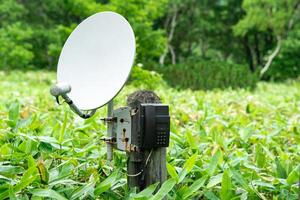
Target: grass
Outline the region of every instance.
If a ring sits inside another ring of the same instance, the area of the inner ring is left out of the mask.
[[[70,112],[67,106],[57,106],[54,99],[49,95],[49,86],[55,82],[54,73],[44,71],[30,72],[13,71],[11,72],[0,72],[0,121],[0,199],[10,198],[15,199],[129,199],[161,199],[164,190],[168,192],[169,199],[297,199],[300,157],[299,153],[300,131],[300,82],[293,81],[280,84],[260,83],[254,91],[241,90],[216,90],[207,92],[186,90],[178,91],[168,87],[165,83],[140,80],[127,85],[116,99],[116,105],[126,105],[126,96],[137,89],[144,88],[155,88],[155,92],[162,98],[163,102],[169,104],[172,117],[171,142],[168,152],[167,163],[169,179],[154,197],[155,184],[139,194],[127,188],[125,172],[126,157],[124,153],[115,151],[113,164],[105,160],[106,146],[100,139],[105,133],[106,127],[99,119],[105,115],[106,108],[101,108],[93,118],[86,120],[80,119]]]

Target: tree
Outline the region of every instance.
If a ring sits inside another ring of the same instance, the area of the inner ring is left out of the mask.
[[[293,29],[295,22],[299,20],[300,0],[244,0],[242,7],[245,10],[246,14],[234,27],[234,31],[236,35],[242,37],[247,38],[251,35],[254,36],[255,47],[257,63],[260,64],[261,54],[267,57],[266,61],[260,71],[260,76],[262,77],[270,67],[273,61],[279,53],[282,47],[282,40],[286,39],[289,32]],[[258,37],[260,35],[265,35],[265,48],[261,47]],[[273,49],[271,54],[269,53],[269,49]],[[275,40],[276,44],[274,46],[272,41]]]
[[[0,62],[2,62],[1,68],[24,68],[30,66],[34,66],[37,68],[44,68],[53,69],[56,65],[60,51],[65,41],[74,28],[85,18],[97,12],[109,10],[116,11],[124,15],[132,25],[136,35],[137,49],[136,62],[149,63],[153,60],[157,60],[163,51],[165,42],[165,35],[163,30],[156,27],[155,21],[164,13],[167,0],[158,1],[154,0],[129,0],[125,1],[115,0],[67,0],[63,1],[59,0],[45,0],[41,1],[35,0],[0,0],[0,33],[2,46],[0,49]]]
[[[178,62],[183,62],[188,59],[195,57],[206,59],[222,60],[235,59],[240,62],[243,62],[243,56],[241,56],[241,47],[238,43],[238,39],[233,36],[231,26],[237,23],[243,13],[241,8],[242,0],[206,0],[202,1],[192,0],[176,0],[174,1],[169,1],[168,8],[162,23],[161,24],[164,28],[168,36],[168,42],[166,45],[165,50],[160,59],[160,64],[169,63],[174,64]]]
[[[282,42],[282,47],[280,52],[277,57],[272,64],[272,67],[266,72],[266,76],[269,76],[273,78],[271,79],[278,80],[283,80],[289,78],[297,78],[300,74],[300,59],[299,55],[300,49],[300,27],[299,25],[296,27],[289,33],[287,38],[283,41]]]

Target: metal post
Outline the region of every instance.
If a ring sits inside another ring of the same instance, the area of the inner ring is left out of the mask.
[[[108,121],[107,126],[107,135],[109,140],[111,140],[113,137],[113,123],[112,121]],[[109,142],[107,142],[107,158],[110,162],[113,158],[113,145]],[[107,116],[108,118],[112,118],[113,110],[113,100],[112,100],[108,103],[107,110]]]

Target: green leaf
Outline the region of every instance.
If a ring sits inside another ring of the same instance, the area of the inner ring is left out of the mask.
[[[15,185],[13,189],[14,189],[14,192],[18,192],[30,185],[38,176],[38,174],[36,166],[32,166],[34,167],[29,168],[23,175],[18,184]]]
[[[204,176],[194,182],[183,194],[182,197],[182,199],[187,199],[191,196],[196,192],[199,191],[200,188],[203,187],[207,179],[207,176]]]
[[[38,147],[39,150],[46,153],[52,153],[54,151],[53,146],[49,143],[44,142],[40,142],[40,143]]]
[[[80,198],[78,197],[83,198],[90,194],[90,193],[94,192],[94,185],[96,185],[92,182],[90,183],[89,183],[85,185],[80,187],[73,192],[71,198],[69,199],[74,200]]]
[[[27,167],[30,168],[31,168],[31,167],[36,165],[34,158],[30,155],[27,157]]]
[[[160,200],[162,199],[172,190],[176,183],[176,180],[172,178],[170,179],[169,179],[163,183],[161,187],[155,195],[151,198],[149,199],[152,200]]]
[[[65,112],[64,119],[60,132],[59,139],[59,144],[63,144],[62,143],[64,139],[64,136],[66,131],[66,127],[68,119],[68,112]]]
[[[293,170],[291,171],[286,180],[289,185],[291,185],[299,181],[299,166],[298,166]]]
[[[264,187],[268,188],[275,189],[275,188],[272,184],[258,180],[254,180],[253,182],[252,180],[252,185]]]
[[[36,196],[43,197],[47,197],[52,199],[61,200],[67,200],[67,199],[57,192],[51,189],[33,189],[35,190],[30,190],[31,193]]]
[[[17,200],[16,195],[17,194],[13,191],[13,187],[11,185],[9,188],[9,199],[12,200]]]
[[[251,113],[251,105],[249,104],[247,104],[246,109],[246,113],[249,114]]]
[[[211,159],[210,163],[208,167],[208,174],[212,176],[214,174],[221,157],[221,152],[219,149],[213,156]]]
[[[188,173],[191,171],[195,164],[198,154],[196,153],[190,157],[185,163],[183,167],[187,172]]]
[[[279,159],[278,158],[277,156],[275,159],[276,168],[278,177],[281,178],[285,179],[287,178],[287,174],[286,171],[282,165]]]
[[[186,177],[187,173],[186,169],[182,169],[179,174],[179,178],[177,182],[177,183],[181,183],[184,179]]]
[[[103,193],[104,192],[108,191],[115,183],[117,179],[118,172],[116,171],[103,181],[96,187],[95,192],[94,192],[96,196],[97,196]]]
[[[168,163],[167,164],[167,170],[170,176],[176,180],[178,183],[179,177],[177,173],[176,170],[173,166]]]
[[[9,109],[9,114],[8,112],[9,116],[8,124],[11,128],[15,128],[17,125],[19,117],[19,114],[20,106],[18,102],[13,102],[15,103],[10,104]]]
[[[0,165],[0,174],[6,176],[11,176],[16,175],[20,173],[24,172],[24,168],[17,166],[6,165],[2,165],[1,167]]]
[[[189,143],[189,147],[192,149],[198,149],[196,144],[195,137],[193,136],[191,131],[189,129],[187,132],[186,130],[186,135],[188,143]]]
[[[219,199],[214,193],[210,191],[206,191],[205,193],[204,191],[204,197],[205,195],[206,199],[211,200],[219,200]]]
[[[177,183],[181,183],[189,172],[191,171],[195,164],[197,156],[197,153],[195,154],[188,159],[185,163],[182,170],[180,172],[178,176],[179,176],[179,180],[178,178]]]
[[[231,178],[229,174],[228,170],[225,170],[223,174],[221,188],[220,196],[222,200],[227,200],[231,199],[232,195],[231,186],[232,188],[231,182]]]
[[[83,184],[77,181],[75,181],[71,179],[59,179],[61,180],[56,180],[51,182],[50,184],[49,182],[49,186],[51,186],[60,185],[58,184],[69,186],[74,185],[78,185]]]
[[[157,187],[159,184],[160,183],[156,183],[154,184],[153,184],[149,186],[145,189],[137,194],[136,194],[132,196],[134,199],[138,199],[147,197],[151,197],[155,191]]]
[[[264,167],[265,163],[266,163],[266,159],[264,151],[260,143],[258,143],[255,148],[255,155],[257,166],[261,168]]]
[[[222,173],[215,176],[212,176],[210,179],[208,185],[207,183],[207,188],[209,188],[213,187],[218,184],[221,183],[222,179],[222,175],[224,175]]]
[[[243,176],[238,172],[234,170],[231,170],[231,172],[235,181],[242,186],[242,189],[243,187],[246,191],[251,192],[252,192],[252,190],[247,183]]]

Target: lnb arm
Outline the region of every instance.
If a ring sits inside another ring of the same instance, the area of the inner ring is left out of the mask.
[[[73,102],[67,94],[68,93],[71,91],[71,86],[67,84],[63,83],[59,83],[51,87],[50,92],[52,96],[56,97],[57,100],[57,102],[60,95],[70,107],[72,111],[78,115],[82,118],[86,119],[91,117],[95,114],[96,110],[95,108],[87,113],[85,113],[78,108]]]

